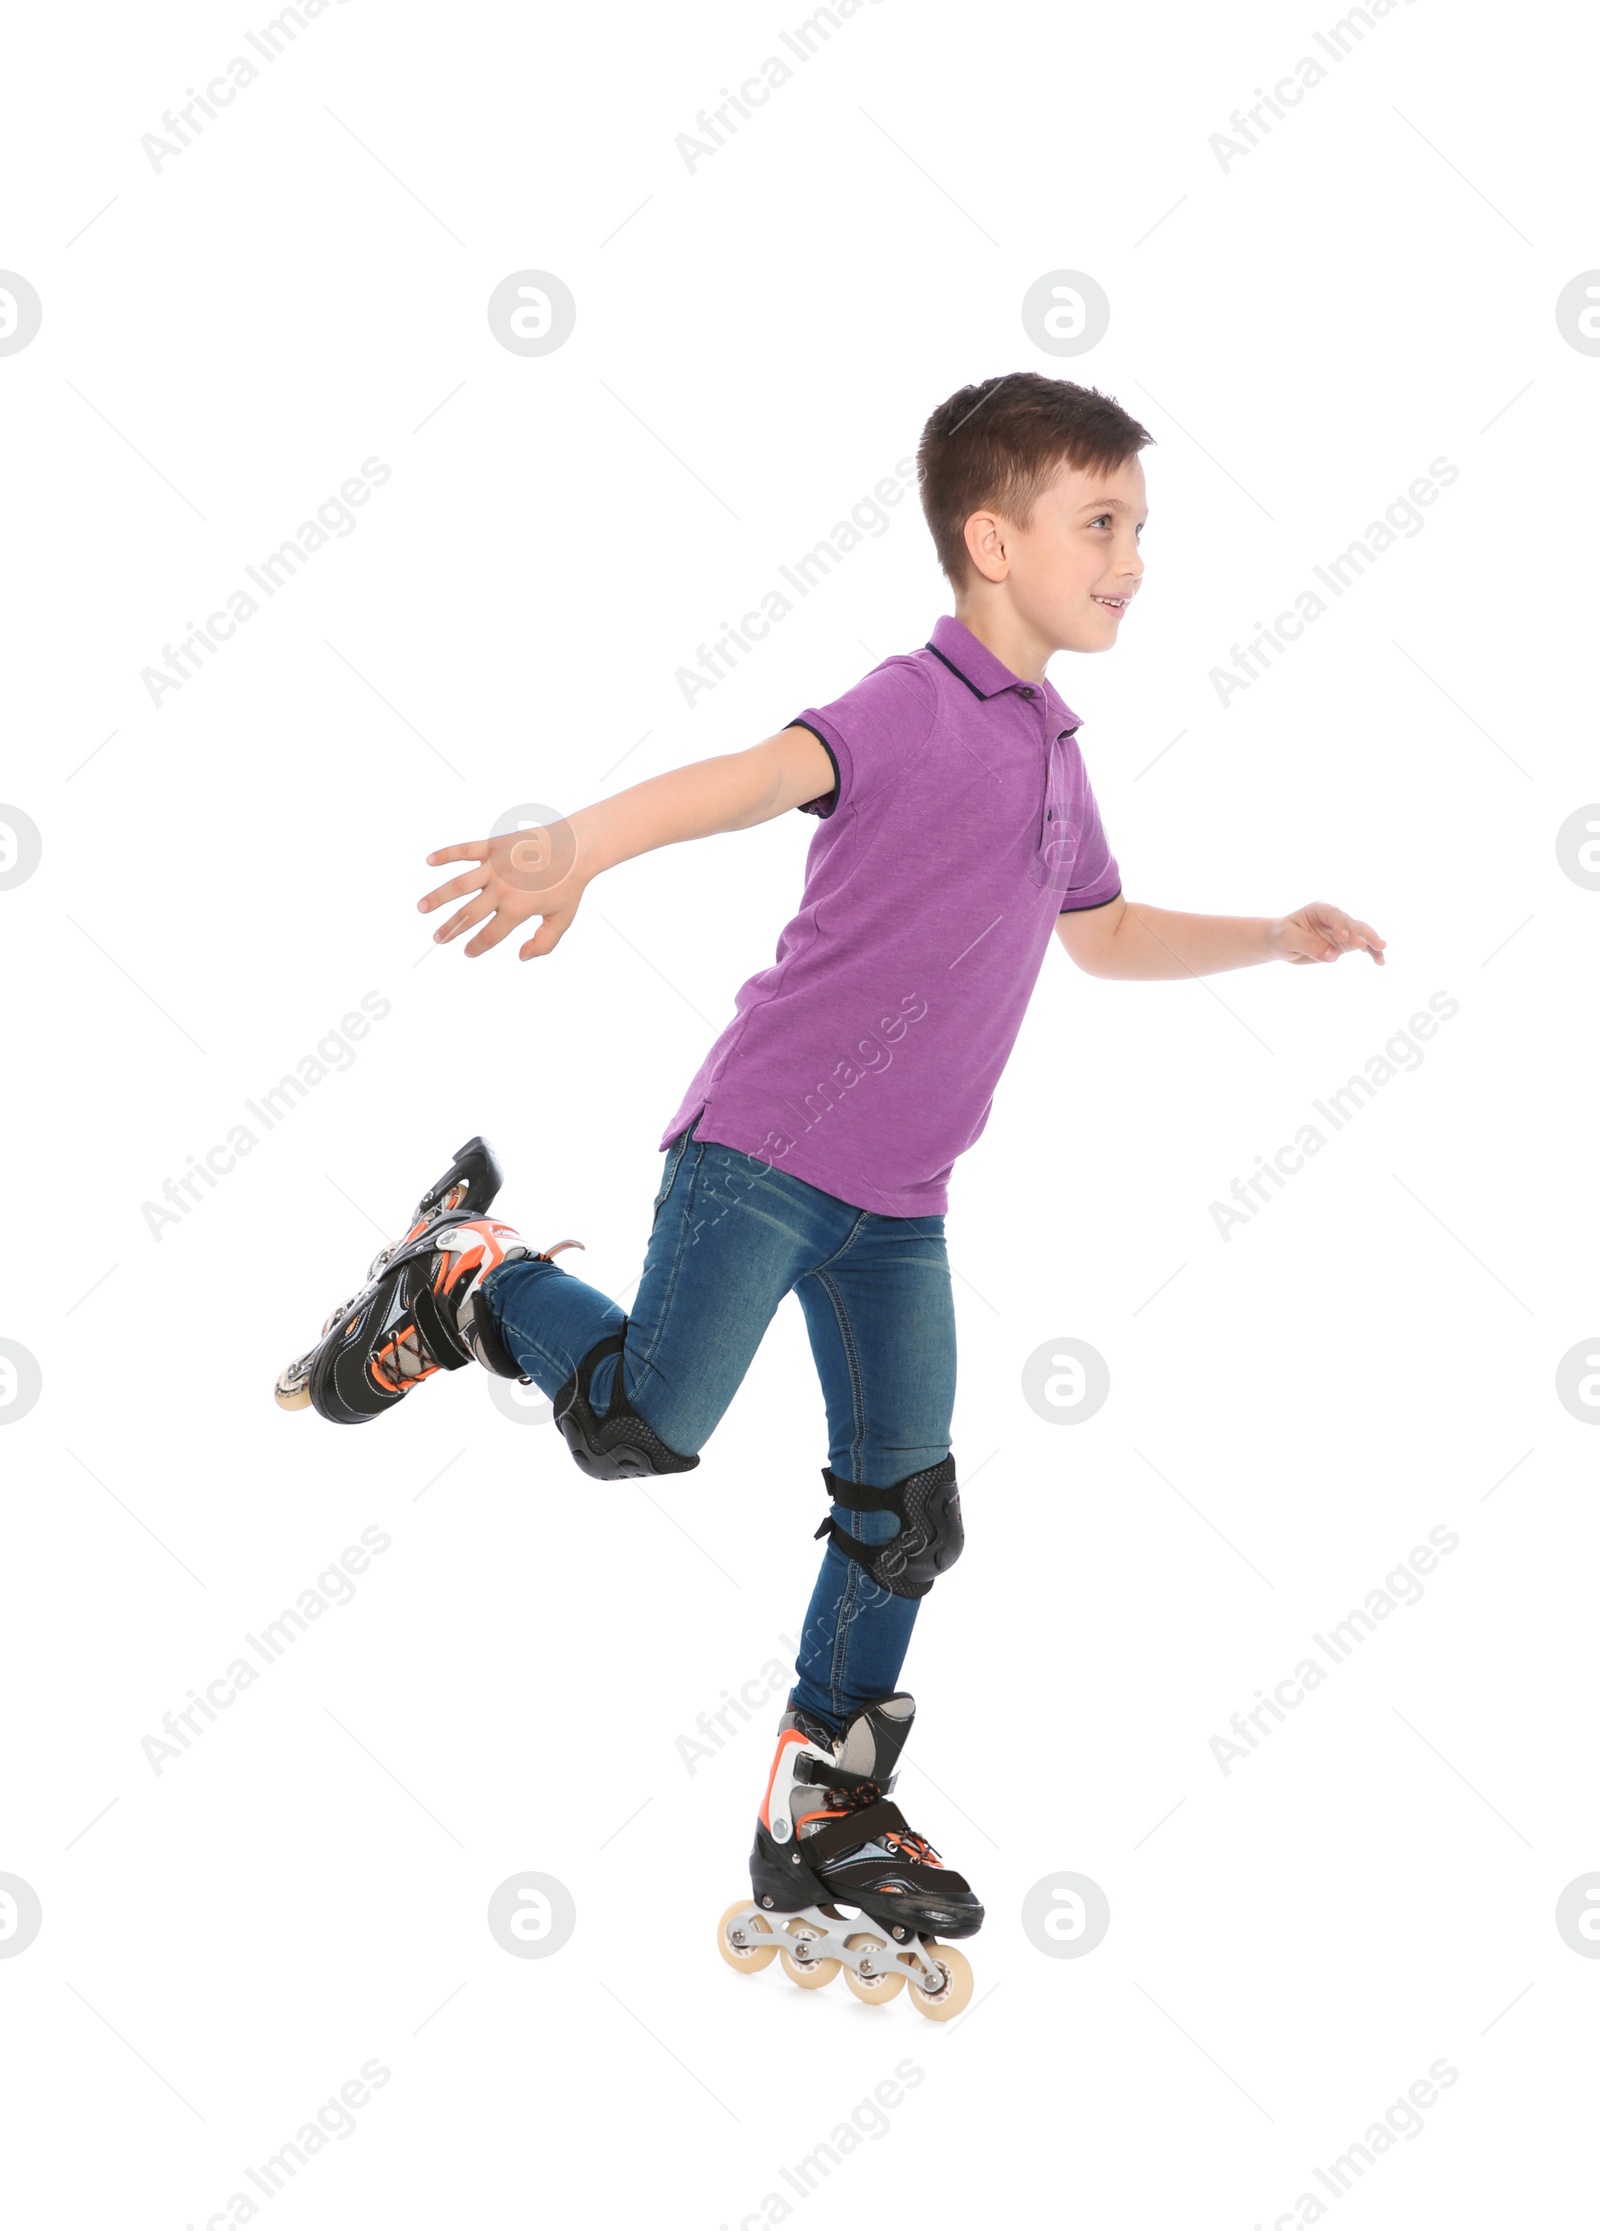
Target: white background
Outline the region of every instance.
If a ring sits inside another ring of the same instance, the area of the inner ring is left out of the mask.
[[[1592,1756],[1596,1434],[1555,1398],[1558,1359],[1592,1337],[1594,895],[1560,872],[1556,829],[1599,794],[1588,662],[1598,363],[1557,331],[1556,295],[1600,259],[1592,224],[1593,30],[1571,9],[1405,4],[1226,172],[1207,142],[1335,21],[1334,10],[868,5],[692,173],[673,140],[780,46],[802,10],[429,8],[336,5],[159,174],[139,140],[245,46],[248,9],[30,10],[8,33],[2,263],[39,290],[40,335],[0,363],[9,670],[0,794],[43,832],[39,872],[0,898],[6,1053],[4,1335],[38,1359],[43,1396],[0,1437],[5,1759],[0,1865],[38,1892],[44,1928],[0,1973],[6,2168],[28,2225],[204,2226],[242,2190],[284,2222],[749,2224],[817,2214],[951,2226],[1031,2201],[1043,2219],[1242,2230],[1343,2207],[1315,2178],[1441,2058],[1459,2076],[1348,2197],[1352,2222],[1559,2220],[1578,2187],[1598,1970],[1556,1932],[1556,1896],[1600,1861]],[[967,1557],[925,1606],[906,1675],[921,1709],[902,1799],[988,1901],[972,2011],[950,2028],[722,1966],[714,1919],[739,1894],[778,1698],[690,1774],[677,1740],[784,1649],[811,1585],[826,1433],[798,1307],[787,1302],[698,1472],[648,1491],[585,1484],[550,1429],[507,1422],[476,1372],[441,1381],[369,1435],[277,1413],[269,1387],[465,1136],[487,1132],[509,1168],[503,1210],[626,1304],[644,1249],[661,1126],[798,895],[808,818],[641,860],[595,887],[559,953],[532,966],[429,949],[422,856],[529,799],[561,809],[762,735],[924,637],[949,600],[911,503],[691,711],[673,675],[913,448],[926,412],[957,385],[1019,366],[1096,383],[1151,428],[1147,588],[1112,657],[1056,660],[1129,895],[1169,906],[1272,913],[1324,896],[1374,921],[1391,959],[1155,986],[1091,982],[1052,949],[988,1129],[952,1188]],[[371,455],[392,473],[339,538],[157,710],[139,676]],[[1460,478],[1259,683],[1221,708],[1208,674],[1441,456]],[[230,1713],[155,1775],[140,1744],[370,1525],[392,1546]],[[1225,1777],[1210,1742],[1438,1526],[1460,1545],[1294,1716]],[[1224,1242],[1209,1209],[1441,990],[1460,1011],[1342,1134]],[[391,1012],[289,1118],[157,1239],[142,1210],[369,991]],[[484,1924],[494,1886],[532,1868],[571,1889],[578,1929],[552,1958],[510,1959]],[[1105,286],[1112,327],[1088,357],[1045,356],[1020,325],[1026,287],[1065,266]],[[488,293],[525,266],[559,273],[579,305],[572,339],[531,360],[496,345]],[[1088,1957],[1046,1958],[1021,1928],[1024,1893],[1066,1869],[1105,1889],[1112,1928]],[[1094,1419],[1046,1423],[1021,1398],[1024,1361],[1064,1335],[1107,1358],[1112,1395]],[[391,2079],[272,2204],[244,2180],[372,2058]],[[904,2061],[919,2078],[809,2200],[782,2178]]]

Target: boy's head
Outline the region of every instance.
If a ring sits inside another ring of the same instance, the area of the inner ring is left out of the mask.
[[[1104,650],[1115,641],[1124,604],[1137,590],[1142,573],[1137,537],[1147,511],[1139,451],[1154,438],[1111,398],[1071,382],[1021,371],[963,388],[936,409],[926,423],[917,455],[921,499],[939,559],[956,592],[958,617],[1004,611],[1031,641],[1049,649]]]

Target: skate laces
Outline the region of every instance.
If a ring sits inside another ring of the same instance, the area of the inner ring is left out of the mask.
[[[373,1378],[388,1392],[400,1394],[442,1368],[429,1349],[414,1318],[372,1356],[370,1366]]]
[[[814,1820],[843,1819],[879,1801],[884,1795],[882,1788],[870,1780],[862,1780],[835,1791],[840,1801],[836,1807],[801,1816],[801,1824]],[[907,1828],[883,1830],[883,1841],[915,1862],[936,1866],[943,1865],[940,1855],[926,1838]]]

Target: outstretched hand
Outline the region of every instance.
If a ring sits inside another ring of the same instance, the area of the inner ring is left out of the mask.
[[[518,949],[523,961],[551,952],[575,917],[587,879],[576,870],[576,844],[569,824],[562,821],[548,828],[530,828],[445,848],[426,856],[430,867],[468,860],[475,864],[419,900],[417,909],[426,914],[457,898],[467,900],[434,934],[435,943],[451,942],[476,927],[476,933],[464,949],[467,957],[479,957],[534,915],[542,917],[537,932]]]
[[[1366,950],[1377,965],[1383,965],[1386,941],[1365,923],[1324,902],[1312,902],[1300,910],[1273,922],[1269,931],[1269,944],[1273,957],[1299,965],[1315,962],[1333,962],[1349,951]]]

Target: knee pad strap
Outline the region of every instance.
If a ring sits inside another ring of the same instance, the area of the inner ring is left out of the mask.
[[[829,1536],[836,1547],[865,1567],[872,1578],[894,1595],[917,1599],[929,1592],[935,1579],[957,1562],[965,1543],[953,1455],[947,1455],[939,1464],[907,1476],[887,1489],[873,1489],[842,1479],[825,1466],[821,1474],[831,1502],[854,1512],[892,1511],[900,1524],[897,1534],[884,1544],[860,1543],[829,1515],[818,1528],[814,1539]]]
[[[621,1330],[603,1339],[593,1347],[553,1398],[554,1419],[580,1469],[593,1479],[607,1481],[686,1471],[699,1465],[699,1455],[685,1457],[670,1449],[632,1407],[624,1389],[622,1358],[627,1329],[626,1321]],[[618,1356],[611,1400],[604,1418],[597,1418],[587,1397],[594,1369],[611,1352]]]

